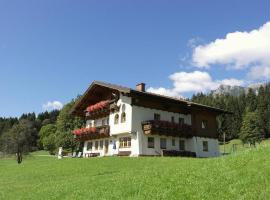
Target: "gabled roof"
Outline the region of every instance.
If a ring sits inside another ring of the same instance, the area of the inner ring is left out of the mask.
[[[94,100],[92,103],[91,99],[95,96],[91,94],[94,94],[102,99],[99,100],[103,100],[100,93],[99,96],[95,90],[97,91],[97,88],[102,88],[103,91],[108,91],[113,92],[124,93],[131,96],[139,96],[149,98],[156,100],[173,103],[175,105],[179,104],[179,105],[187,107],[190,111],[191,108],[198,109],[202,109],[212,111],[220,114],[223,113],[231,114],[231,112],[226,111],[222,109],[217,108],[201,104],[196,103],[186,100],[178,98],[170,97],[153,93],[140,91],[130,88],[114,84],[98,81],[94,81],[88,88],[86,91],[76,103],[71,110],[71,114],[80,115],[81,117],[83,112],[89,104],[94,103]]]

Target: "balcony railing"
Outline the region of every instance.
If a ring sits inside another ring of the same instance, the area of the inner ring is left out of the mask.
[[[105,126],[95,127],[83,128],[75,130],[71,133],[73,133],[76,140],[82,141],[86,140],[97,139],[109,137],[110,133],[110,126],[108,125],[103,125]]]
[[[187,137],[192,137],[192,130],[190,125],[184,124],[179,124],[167,121],[153,120],[148,120],[150,121],[146,121],[142,122],[142,128],[145,134],[148,135],[161,135],[177,137],[184,137],[189,138]]]
[[[104,100],[92,105],[88,106],[86,110],[85,111],[85,115],[87,119],[95,119],[102,118],[107,116],[112,112],[114,112],[119,111],[120,107],[115,103],[115,100]]]

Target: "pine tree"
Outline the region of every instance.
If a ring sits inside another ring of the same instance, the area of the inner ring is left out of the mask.
[[[255,146],[256,141],[257,142],[261,142],[261,141],[263,138],[263,132],[261,128],[260,129],[259,117],[257,112],[246,112],[244,116],[240,134],[240,139],[244,142],[242,143],[247,143],[251,144]]]

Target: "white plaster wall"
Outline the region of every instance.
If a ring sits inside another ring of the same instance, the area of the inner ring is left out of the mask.
[[[217,139],[207,138],[197,137],[193,137],[193,139],[195,142],[195,150],[197,157],[215,157],[220,156],[219,146],[218,141]],[[203,151],[203,141],[208,141],[208,150],[207,152]]]
[[[153,120],[154,119],[154,115],[155,113],[160,114],[160,115],[161,120],[171,121],[171,119],[172,115],[175,119],[175,122],[178,123],[178,119],[179,117],[184,118],[184,123],[191,125],[191,115],[187,115],[159,110],[136,106],[132,106],[132,132],[136,132],[137,134],[137,138],[136,145],[134,148],[134,154],[137,155],[159,155],[161,151],[159,145],[160,145],[159,136],[155,136],[155,144],[156,149],[149,149],[147,146],[147,136],[143,133],[141,121]],[[172,137],[168,137],[169,144],[167,144],[167,149],[176,149],[177,147],[171,147],[168,145],[172,143],[170,139]],[[178,143],[176,140],[176,144],[179,145]]]
[[[93,140],[89,140],[84,142],[84,146],[83,151],[84,156],[88,153],[100,153],[100,156],[111,156],[116,155],[120,152],[118,151],[131,151],[131,152],[131,156],[134,156],[134,154],[132,154],[133,151],[134,153],[134,149],[136,146],[136,135],[128,134],[119,134],[121,135],[116,135],[109,137],[111,138],[106,138]],[[120,146],[119,139],[122,137],[131,137],[131,147],[129,148],[122,148],[118,147]],[[95,141],[98,141],[100,145],[100,140],[103,140],[103,149],[100,149],[100,146],[99,147],[98,149],[95,149]],[[108,140],[109,143],[108,152],[109,153],[105,154],[105,140]],[[87,146],[88,142],[92,142],[92,149],[89,149],[88,151]],[[116,149],[113,148],[114,142],[116,143]]]
[[[152,136],[143,135],[142,148],[142,155],[161,155],[162,150],[160,147],[160,140],[161,138],[165,138],[166,140],[166,150],[180,150],[179,142],[180,140],[184,140],[185,142],[185,150],[189,151],[190,147],[189,149],[188,139],[185,138],[161,136],[157,135],[150,135]],[[148,148],[148,137],[154,137],[154,148]],[[172,140],[174,139],[175,141],[175,146],[172,145]]]
[[[120,106],[120,108],[119,112],[111,113],[109,117],[110,133],[111,135],[115,135],[123,133],[131,133],[132,119],[132,113],[131,98],[126,96],[120,95],[120,97],[117,103],[118,106]],[[126,121],[127,122],[121,123],[121,115],[123,111],[123,105],[125,105]],[[114,124],[114,119],[116,114],[119,114],[119,122],[118,124]]]

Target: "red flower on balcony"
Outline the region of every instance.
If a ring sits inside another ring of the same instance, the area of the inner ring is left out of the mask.
[[[83,128],[75,130],[72,132],[74,135],[78,135],[87,134],[95,133],[96,132],[96,128],[94,127],[90,127],[88,128]]]
[[[88,112],[92,112],[98,110],[103,109],[108,106],[110,101],[108,100],[104,100],[106,101],[101,101],[93,105],[88,106],[86,110]]]

